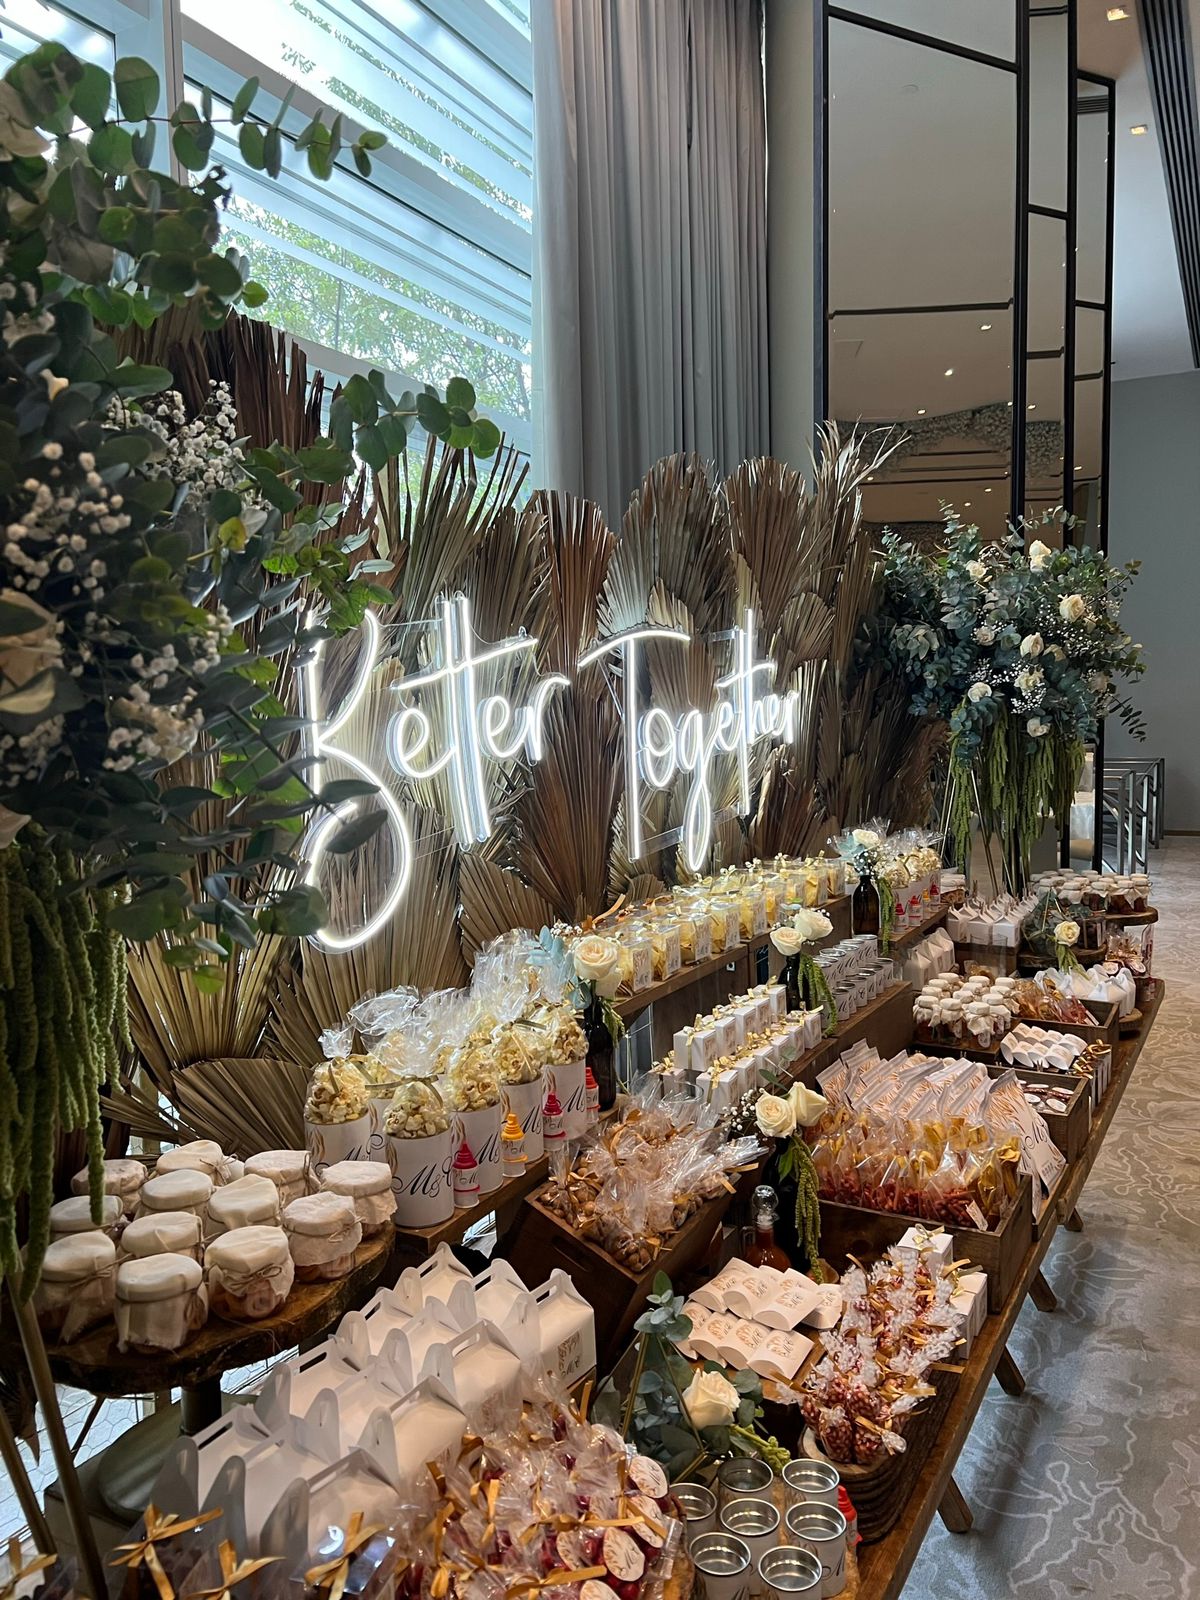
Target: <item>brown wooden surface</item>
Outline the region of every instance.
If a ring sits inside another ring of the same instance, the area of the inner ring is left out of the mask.
[[[943,905],[920,922],[893,933],[889,941],[889,955],[897,954],[906,955],[914,946],[935,929],[944,925],[948,912],[948,907]]]
[[[1058,1301],[1053,1289],[1040,1270],[1036,1276],[1031,1286],[1030,1297],[1038,1310],[1045,1314],[1053,1313],[1058,1308]]]
[[[969,1506],[953,1478],[951,1478],[938,1508],[939,1514],[948,1531],[957,1534],[967,1533],[973,1525],[973,1516]]]
[[[163,1352],[152,1357],[118,1350],[113,1325],[102,1326],[69,1345],[48,1345],[47,1352],[56,1382],[72,1385],[99,1396],[112,1397],[176,1388],[193,1389],[219,1378],[224,1371],[263,1360],[322,1335],[347,1312],[365,1301],[388,1264],[392,1242],[390,1230],[358,1247],[352,1272],[334,1283],[296,1284],[278,1315],[239,1325],[213,1316],[179,1352]],[[0,1345],[0,1358],[11,1363],[16,1353]]]
[[[1003,1062],[988,1069],[996,1077],[1008,1070],[1015,1070],[1020,1080],[1060,1090],[1067,1103],[1067,1111],[1063,1113],[1041,1112],[1055,1145],[1070,1163],[1076,1161],[1085,1147],[1090,1130],[1092,1113],[1091,1100],[1092,1087],[1090,1079],[1069,1074],[1015,1066],[1011,1068]]]
[[[975,1340],[936,1444],[914,1482],[904,1512],[891,1532],[876,1544],[859,1548],[860,1600],[895,1600],[902,1592],[928,1528],[952,1480],[954,1468],[1020,1310],[1042,1268],[1053,1233],[1051,1229],[1031,1247],[1020,1276],[1001,1313],[989,1317]],[[1059,1217],[1070,1219],[1137,1062],[1163,998],[1162,984],[1146,1012],[1144,1027],[1136,1039],[1121,1043],[1115,1061],[1112,1081],[1096,1112],[1086,1147],[1059,1202]]]
[[[479,1204],[468,1209],[457,1209],[446,1222],[422,1228],[396,1228],[395,1255],[401,1266],[420,1261],[433,1254],[441,1243],[458,1244],[470,1228],[494,1212],[499,1215],[545,1181],[548,1175],[548,1157],[542,1156],[528,1164],[521,1177],[504,1180],[499,1188],[481,1196]]]
[[[913,991],[911,984],[903,982],[894,985],[847,1020],[825,1044],[825,1057],[822,1066],[831,1062],[860,1039],[867,1039],[878,1048],[880,1056],[886,1059],[907,1046],[911,1040]]]
[[[1024,1393],[1025,1383],[1023,1375],[1006,1347],[1000,1354],[994,1375],[1001,1388],[1010,1396],[1018,1397]]]

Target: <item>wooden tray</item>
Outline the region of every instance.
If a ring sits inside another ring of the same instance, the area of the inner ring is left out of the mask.
[[[905,1451],[884,1458],[869,1468],[852,1463],[832,1462],[825,1456],[810,1429],[805,1429],[802,1438],[803,1455],[811,1459],[827,1461],[836,1468],[857,1513],[857,1530],[862,1543],[870,1543],[883,1537],[894,1526],[906,1504],[914,1481],[930,1452],[945,1417],[958,1382],[958,1373],[950,1368],[935,1368],[930,1376],[936,1392],[923,1406],[911,1413],[904,1426]]]
[[[1070,1164],[1075,1162],[1084,1151],[1090,1129],[1092,1108],[1092,1091],[1090,1079],[1069,1074],[1015,1066],[1010,1067],[1002,1060],[997,1064],[988,1066],[991,1076],[999,1076],[1005,1071],[1013,1069],[1021,1080],[1059,1090],[1067,1101],[1067,1111],[1063,1113],[1043,1112],[1051,1139]]]
[[[968,1260],[988,1277],[990,1311],[999,1311],[1013,1287],[1033,1237],[1031,1181],[1022,1176],[1015,1205],[993,1232],[946,1227],[955,1242],[955,1258]],[[912,1226],[931,1226],[929,1220],[890,1212],[880,1212],[824,1199],[820,1201],[821,1225],[821,1251],[840,1271],[850,1255],[867,1262],[878,1258]]]

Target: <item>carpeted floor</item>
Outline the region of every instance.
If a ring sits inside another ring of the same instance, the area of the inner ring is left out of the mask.
[[[1174,838],[1151,856],[1160,921],[1156,930],[1155,970],[1168,984],[1168,996],[1082,1198],[1083,1233],[1058,1232],[1044,1270],[1060,1301],[1057,1312],[1043,1316],[1027,1301],[1009,1347],[1028,1383],[1023,1396],[1010,1399],[993,1382],[955,1476],[976,1518],[967,1536],[949,1535],[936,1518],[905,1590],[905,1600],[1000,1600],[1004,1595],[1056,1600],[1200,1600],[1200,839]]]

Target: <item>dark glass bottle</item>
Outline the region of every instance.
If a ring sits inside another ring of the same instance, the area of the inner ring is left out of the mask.
[[[852,906],[853,914],[853,925],[855,933],[878,933],[880,929],[880,908],[878,892],[875,883],[870,879],[863,877],[854,891]]]
[[[610,1031],[604,1017],[603,1007],[599,998],[594,998],[584,1013],[583,1025],[588,1047],[587,1061],[599,1091],[599,1108],[601,1112],[608,1110],[615,1103],[617,1088],[615,1049]]]

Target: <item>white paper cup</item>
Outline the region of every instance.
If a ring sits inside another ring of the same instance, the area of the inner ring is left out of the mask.
[[[450,1219],[454,1211],[452,1168],[454,1149],[452,1132],[448,1129],[442,1133],[413,1138],[386,1136],[387,1157],[392,1173],[392,1189],[396,1204],[394,1219],[396,1226],[416,1228],[432,1226]]]
[[[540,1158],[544,1152],[543,1127],[543,1111],[546,1088],[541,1074],[531,1083],[501,1084],[502,1111],[505,1117],[510,1112],[516,1115],[524,1131],[524,1152],[529,1162]]]
[[[489,1193],[500,1187],[503,1180],[501,1143],[500,1136],[502,1124],[501,1106],[497,1105],[454,1113],[455,1134],[454,1141],[456,1149],[464,1136],[478,1166],[478,1179],[481,1194]]]
[[[546,1069],[547,1086],[552,1082],[563,1112],[563,1131],[568,1140],[582,1138],[587,1131],[588,1123],[586,1099],[586,1057],[577,1061],[555,1065]]]
[[[342,1123],[314,1124],[305,1119],[305,1139],[314,1175],[319,1178],[328,1166],[343,1160],[372,1159],[371,1141],[372,1118],[369,1112],[359,1118]]]

